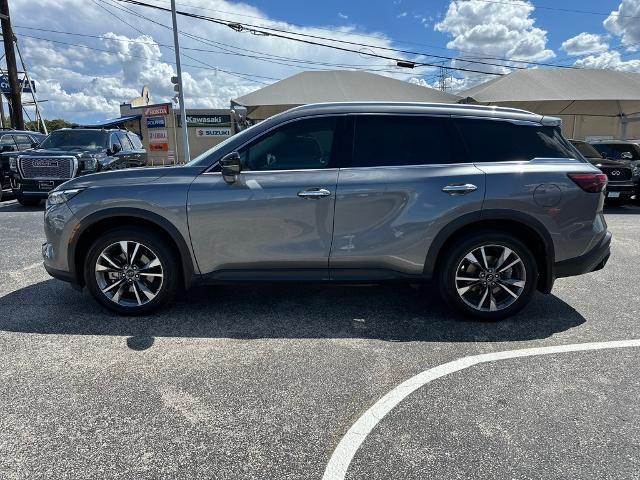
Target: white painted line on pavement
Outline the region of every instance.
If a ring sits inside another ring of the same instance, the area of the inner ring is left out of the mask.
[[[387,414],[409,395],[421,387],[434,380],[478,364],[516,358],[562,353],[607,349],[635,347],[640,347],[640,339],[576,344],[541,347],[495,352],[470,356],[446,363],[422,372],[400,384],[380,399],[355,422],[338,444],[329,461],[323,476],[323,480],[341,480],[345,478],[348,469],[356,453],[368,435]]]

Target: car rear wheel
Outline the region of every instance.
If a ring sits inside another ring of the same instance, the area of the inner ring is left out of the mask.
[[[116,313],[126,315],[143,315],[156,310],[171,299],[176,291],[179,280],[177,259],[165,241],[156,235],[143,229],[129,228],[122,228],[109,231],[98,238],[89,249],[84,268],[84,276],[87,287],[97,301]]]
[[[516,237],[501,232],[483,231],[459,240],[450,248],[439,269],[439,284],[441,295],[448,304],[465,314],[486,321],[493,321],[510,317],[525,307],[533,295],[538,276],[536,262],[530,249]]]

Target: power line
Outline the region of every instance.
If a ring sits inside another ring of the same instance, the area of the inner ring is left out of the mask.
[[[245,30],[255,35],[264,36],[270,36],[341,51],[359,54],[374,58],[378,58],[398,62],[407,62],[407,60],[401,58],[378,54],[372,51],[366,52],[361,49],[365,48],[373,48],[386,50],[397,51],[397,49],[357,43],[344,40],[340,40],[306,34],[301,34],[280,29],[270,28],[262,30],[252,25],[241,23],[178,11],[177,13],[181,15],[227,26],[239,32]],[[284,32],[311,38],[317,38],[339,43],[351,44],[360,46],[361,50],[355,50],[335,45],[331,45],[315,41],[288,36],[281,33],[280,32]],[[164,11],[170,11],[169,9],[155,5],[149,4],[135,0],[115,0],[117,1]],[[465,68],[453,67],[444,67],[450,70],[462,71],[474,73],[502,76],[503,74],[495,72],[490,72]],[[409,61],[415,66],[427,66],[436,67],[440,65],[432,63],[417,61]],[[443,57],[414,52],[412,54],[430,57],[451,59],[454,57]],[[473,62],[505,68],[509,66],[505,65],[491,64],[487,62]]]
[[[209,39],[183,31],[178,31],[181,35],[204,44],[218,48],[221,50],[214,51],[184,47],[183,49],[202,51],[206,51],[220,54],[241,56],[255,59],[261,61],[290,67],[301,68],[299,65],[292,65],[286,62],[302,63],[309,65],[314,65],[327,66],[341,68],[356,68],[373,72],[377,71],[380,72],[397,73],[393,71],[368,68],[360,68],[370,66],[367,65],[340,64],[299,59],[288,57],[275,55],[268,53],[245,48],[217,41],[213,41]],[[131,14],[138,16],[166,29],[171,30],[171,27],[164,24],[125,7],[118,7],[109,3],[109,5]],[[263,56],[250,55],[239,53],[236,50],[257,54]],[[306,66],[307,69],[325,70]],[[383,65],[382,67],[386,69],[393,65]],[[228,50],[230,48],[235,50]],[[406,73],[397,72],[401,74]]]
[[[484,3],[506,5],[516,6],[533,7],[536,9],[555,11],[567,13],[573,13],[594,15],[603,16],[614,16],[624,18],[640,18],[640,16],[624,15],[614,12],[610,12],[608,13],[575,9],[571,9],[556,7],[541,6],[532,2],[528,3],[503,1],[497,0],[475,0]],[[467,2],[461,1],[462,4]]]
[[[152,60],[157,61],[157,58],[124,53],[111,50],[92,47],[82,44],[66,42],[31,35],[21,34],[21,37],[37,39],[37,40],[46,41],[54,43],[97,51],[107,54],[147,60]],[[189,67],[199,69],[218,71],[225,73],[243,75],[277,81],[279,78],[265,76],[232,71],[215,67],[209,67],[194,65],[188,65]],[[255,80],[250,80],[257,83],[265,83]],[[167,61],[166,63],[175,64],[172,62]]]
[[[106,11],[117,19],[121,21],[139,33],[144,34],[143,32],[129,23],[123,20],[118,16],[105,7],[97,3],[96,0],[92,0],[92,2]],[[253,80],[242,74],[234,72],[227,71],[225,72],[231,75],[245,80],[254,81],[257,83],[261,83],[266,85],[266,83],[258,80]],[[184,54],[184,56],[201,64],[207,67],[213,68],[217,70],[219,69],[199,59],[192,57],[188,55]],[[173,51],[173,46],[167,46],[167,47]],[[110,3],[107,4],[111,5]]]

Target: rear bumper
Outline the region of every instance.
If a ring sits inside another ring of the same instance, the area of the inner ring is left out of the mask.
[[[623,182],[609,182],[607,185],[607,192],[619,192],[621,197],[629,197],[633,195],[638,191],[639,185],[635,183],[631,180]]]
[[[588,252],[578,257],[554,263],[554,278],[560,278],[574,276],[592,272],[602,269],[608,261],[610,254],[611,233],[608,230],[602,240],[593,248]]]

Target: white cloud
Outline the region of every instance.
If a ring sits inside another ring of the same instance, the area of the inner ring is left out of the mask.
[[[606,69],[611,69],[634,72],[640,72],[640,59],[634,59],[626,61],[622,60],[620,52],[614,51],[607,51],[595,55],[591,55],[578,59],[574,64],[575,66],[583,68]]]
[[[397,19],[403,18],[407,16],[409,14],[405,11],[401,13],[396,16]]]
[[[620,51],[610,48],[609,43],[605,40],[603,35],[584,32],[563,42],[562,47],[569,55],[582,57],[573,62],[575,66],[583,68],[612,69],[627,71],[640,72],[640,59],[632,59],[624,60],[623,57],[637,51],[640,46],[640,10],[640,0],[622,0],[616,11],[611,13],[602,24],[609,33],[608,38],[615,37],[619,38],[622,48],[626,47],[627,53],[623,55]],[[617,44],[615,48],[621,48]]]
[[[484,65],[470,62],[468,60],[478,60],[490,63],[497,63],[485,57],[510,58],[529,61],[544,61],[554,57],[555,53],[546,47],[547,41],[547,32],[535,26],[535,21],[531,16],[535,9],[534,5],[526,1],[519,1],[513,4],[499,3],[489,3],[479,0],[469,0],[463,2],[451,1],[444,18],[434,26],[434,30],[448,34],[452,39],[447,43],[447,48],[460,50],[462,54],[458,60],[452,62],[452,66],[490,72],[503,73],[510,71],[507,62],[505,67]],[[493,78],[482,74],[465,73],[462,80],[454,82],[459,86],[466,88],[481,81]]]
[[[562,43],[561,48],[570,55],[575,56],[587,55],[607,51],[609,47],[608,43],[605,41],[601,35],[584,32],[567,40]]]
[[[617,10],[611,13],[609,17],[603,23],[605,28],[614,35],[621,37],[623,45],[634,51],[638,50],[640,46],[640,0],[622,0]]]
[[[348,20],[349,18],[349,16],[341,12],[338,12],[338,17],[344,20]]]
[[[13,20],[27,63],[38,86],[38,97],[49,101],[41,103],[46,118],[61,116],[73,121],[97,120],[118,115],[120,103],[139,95],[142,85],[149,84],[153,101],[160,102],[170,101],[174,94],[170,78],[175,72],[173,51],[164,45],[173,45],[171,30],[115,8],[127,8],[167,26],[170,22],[166,13],[106,0],[97,1],[132,25],[125,24],[89,0],[40,0],[35,10],[32,0],[12,0]],[[389,70],[380,73],[404,80],[407,72],[392,67],[392,62],[271,37],[256,36],[211,23],[178,17],[180,29],[205,39],[205,43],[181,36],[185,91],[187,107],[227,107],[231,99],[261,87],[273,81],[265,78],[284,78],[305,69],[321,69],[340,68],[327,65],[310,65],[293,61],[289,58],[344,65],[354,65]],[[271,19],[255,7],[226,0],[191,0],[184,10],[207,14],[209,9],[227,12],[224,17],[284,29],[337,38],[384,47],[392,46],[392,42],[383,34],[361,30],[354,26],[331,26],[331,33],[320,27],[298,27]],[[102,38],[90,38],[30,30],[18,27],[35,27],[97,36]],[[82,44],[110,52],[104,52],[25,37],[25,35],[43,37],[69,43]],[[219,71],[214,67],[243,74],[239,76]],[[259,53],[247,52],[239,48],[249,49]],[[273,61],[264,61],[270,55]],[[289,57],[276,59],[272,56]],[[365,51],[376,51],[375,47]]]

